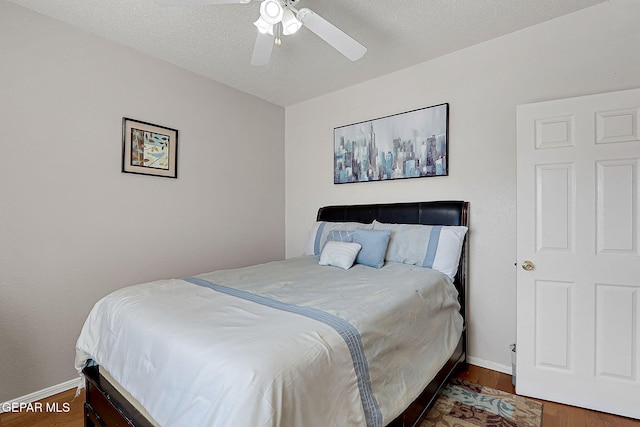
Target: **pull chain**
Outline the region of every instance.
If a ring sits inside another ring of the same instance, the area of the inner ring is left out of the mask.
[[[282,24],[283,23],[279,22],[274,26],[276,27],[275,30],[276,35],[275,36],[274,43],[276,46],[280,46],[282,43],[281,39],[282,33]]]

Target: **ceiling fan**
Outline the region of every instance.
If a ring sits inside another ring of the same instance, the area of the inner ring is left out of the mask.
[[[280,35],[286,35],[295,34],[303,25],[310,30],[353,62],[359,59],[367,52],[366,47],[314,12],[306,8],[298,9],[294,7],[300,0],[260,0],[260,14],[254,25],[259,29],[251,60],[251,65],[268,65],[274,45],[281,45]],[[154,0],[159,4],[169,6],[179,6],[212,5],[237,3],[244,4],[250,3],[252,0]]]

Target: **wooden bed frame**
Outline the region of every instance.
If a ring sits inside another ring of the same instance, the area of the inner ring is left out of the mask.
[[[355,222],[370,223],[374,220],[389,223],[421,224],[430,225],[468,225],[469,202],[457,201],[437,201],[431,202],[330,206],[319,208],[317,221],[342,222]],[[122,426],[141,427],[151,427],[152,425],[115,387],[100,374],[99,366],[90,366],[83,370],[86,380],[86,401],[84,407],[85,427],[118,427]],[[457,347],[445,365],[428,385],[420,396],[400,416],[390,423],[387,427],[418,427],[428,411],[435,402],[443,386],[459,371],[467,368],[466,353],[467,330],[466,323],[466,303],[465,305],[468,247],[468,239],[465,239],[458,269],[454,282],[459,293],[460,311],[465,321],[464,329]]]

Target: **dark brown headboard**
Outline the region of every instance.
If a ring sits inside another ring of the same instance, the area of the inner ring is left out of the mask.
[[[317,219],[321,221],[340,222],[349,221],[369,223],[375,219],[381,222],[434,225],[461,225],[468,226],[468,202],[460,201],[432,201],[428,202],[382,204],[352,205],[330,206],[319,208]]]
[[[370,223],[374,220],[387,223],[421,224],[430,225],[468,226],[469,203],[464,201],[432,201],[424,202],[354,205],[342,205],[321,207],[318,212],[317,221],[340,222],[355,222]],[[461,313],[466,320],[466,288],[468,245],[468,232],[464,244],[457,273],[454,280],[454,284],[458,290],[461,307]]]

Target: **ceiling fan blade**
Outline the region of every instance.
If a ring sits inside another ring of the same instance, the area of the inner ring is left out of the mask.
[[[252,0],[155,0],[155,2],[163,6],[195,6],[212,5],[223,4],[244,3],[248,3]]]
[[[274,44],[275,36],[271,34],[267,33],[262,33],[258,32],[251,61],[251,65],[269,65],[270,59]]]
[[[352,61],[360,59],[366,52],[367,48],[335,26],[314,12],[306,8],[298,10],[298,18],[302,23],[305,26],[341,53]]]

